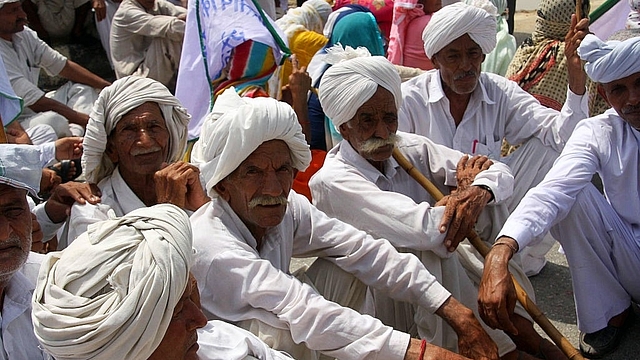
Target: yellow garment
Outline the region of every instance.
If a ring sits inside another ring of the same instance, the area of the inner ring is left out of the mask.
[[[308,66],[313,56],[327,44],[328,40],[324,35],[308,30],[304,30],[296,33],[289,39],[289,47],[292,53],[296,55],[300,67]],[[282,69],[280,75],[280,87],[287,85],[289,77],[292,72],[292,67],[291,62],[287,61],[282,65]]]

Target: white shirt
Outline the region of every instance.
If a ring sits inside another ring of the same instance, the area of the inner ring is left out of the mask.
[[[355,151],[348,141],[344,140],[327,153],[323,167],[314,175],[309,183],[315,203],[328,214],[342,220],[376,236],[388,239],[397,247],[403,247],[419,250],[430,250],[443,257],[451,255],[443,245],[444,235],[438,229],[445,207],[433,207],[429,204],[435,202],[427,192],[391,157],[384,162],[385,169],[383,174]],[[424,137],[413,134],[398,132],[400,140],[397,146],[401,153],[424,175],[446,195],[450,192],[447,186],[456,186],[456,165],[463,154],[458,151],[439,145]],[[496,161],[489,169],[478,174],[471,185],[488,185],[496,198],[491,204],[499,203],[510,196],[513,190],[513,177],[508,166]],[[364,209],[366,214],[356,211],[355,208]]]
[[[153,37],[161,37],[173,41],[182,41],[185,30],[185,21],[178,19],[177,16],[186,14],[186,9],[176,6],[166,0],[155,0],[154,8],[148,11],[135,0],[125,0],[120,5],[113,18],[110,36],[110,43],[111,55],[115,71],[118,78],[133,74],[138,67],[145,59],[147,49],[151,44]]]
[[[545,232],[556,222],[564,218],[574,203],[576,194],[590,182],[593,174],[597,172],[602,179],[606,197],[614,210],[624,222],[628,224],[636,241],[640,244],[640,173],[640,132],[633,128],[617,115],[613,108],[603,114],[580,122],[560,155],[542,182],[528,193],[506,222],[500,234],[512,237],[519,243],[521,249]]]
[[[93,223],[115,217],[120,217],[132,211],[147,206],[137,196],[126,183],[120,174],[117,166],[111,176],[104,178],[98,185],[102,193],[101,199],[100,203],[94,205],[89,203],[83,204],[75,203],[72,207],[68,222],[68,229],[67,236],[60,239],[59,248],[64,249],[77,237],[87,230],[88,226]]]
[[[420,263],[414,255],[399,254],[388,241],[374,239],[366,234],[319,211],[304,197],[291,191],[288,198],[289,202],[283,221],[277,226],[269,229],[262,240],[261,250],[257,251],[257,241],[225,201],[218,196],[191,216],[196,254],[192,271],[199,283],[203,310],[208,318],[218,317],[233,322],[255,318],[278,329],[289,329],[294,340],[304,342],[311,349],[323,351],[326,355],[342,359],[403,359],[409,342],[409,336],[384,325],[378,320],[326,300],[309,287],[288,274],[291,257],[319,256],[335,263],[346,271],[358,274],[360,281],[377,288],[384,288],[392,283],[395,289],[394,293],[399,299],[421,305],[434,313],[450,295]],[[364,270],[361,264],[367,264]]]
[[[6,288],[5,287],[4,300],[1,316],[1,333],[3,350],[7,359],[14,360],[23,360],[44,359],[48,358],[41,349],[33,330],[33,326],[31,320],[31,300],[33,292],[35,288],[34,283],[28,280],[23,273],[19,271],[14,274]]]
[[[12,41],[8,41],[4,39],[0,39],[0,52],[3,58],[9,80],[16,94],[24,100],[24,107],[23,114],[31,114],[34,112],[27,108],[45,95],[44,91],[38,88],[38,81],[41,68],[46,70],[47,73],[52,76],[60,74],[68,59],[48,45],[38,37],[35,31],[25,27],[23,31],[16,33],[12,35]]]
[[[543,106],[532,96],[520,88],[517,83],[495,74],[481,73],[479,83],[472,95],[461,122],[457,127],[450,112],[450,103],[443,90],[439,70],[433,69],[402,84],[403,104],[399,112],[399,130],[423,135],[435,142],[472,155],[479,154],[486,155],[494,159],[500,159],[502,141],[504,137],[510,144],[517,145],[532,137],[537,137],[546,145],[560,152],[573,130],[577,122],[588,117],[588,95],[578,96],[568,90],[567,100],[560,112]]]

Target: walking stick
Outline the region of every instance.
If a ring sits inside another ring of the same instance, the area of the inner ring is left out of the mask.
[[[528,296],[526,292],[514,277],[511,275],[512,280],[515,288],[517,298],[527,312],[542,329],[569,359],[584,360],[579,351],[573,347],[569,341],[564,337]],[[415,180],[438,202],[444,196],[437,187],[432,183],[416,168],[405,158],[398,148],[394,148],[393,152],[393,156],[403,169]],[[471,232],[467,237],[470,242],[479,253],[484,257],[489,253],[490,249],[479,236],[475,231],[471,230]]]

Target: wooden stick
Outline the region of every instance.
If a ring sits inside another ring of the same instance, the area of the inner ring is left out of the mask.
[[[575,14],[576,12],[577,21],[580,21],[582,18],[582,0],[576,0],[576,9]]]
[[[535,304],[515,278],[511,276],[516,292],[517,299],[532,318],[561,350],[569,359],[584,360],[579,351],[573,347],[569,341],[564,337]],[[416,168],[411,164],[396,147],[393,151],[393,156],[403,169],[423,187],[438,202],[443,196],[439,189],[432,183]],[[470,242],[484,258],[491,251],[487,244],[472,230],[468,238]]]

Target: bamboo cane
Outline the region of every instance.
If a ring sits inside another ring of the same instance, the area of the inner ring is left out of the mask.
[[[580,21],[582,18],[582,11],[581,13],[582,7],[582,0],[576,0],[576,9],[575,14],[576,12],[577,21]]]
[[[512,280],[515,288],[517,298],[527,312],[532,318],[542,329],[569,359],[584,360],[582,356],[548,319],[531,299],[515,278],[511,275]],[[403,169],[413,178],[438,202],[443,196],[439,189],[432,183],[416,168],[411,164],[396,147],[393,151],[393,156]],[[482,239],[472,230],[470,235],[467,237],[476,250],[484,257],[489,253],[490,249]]]

